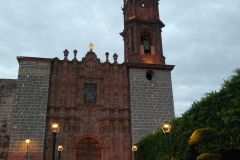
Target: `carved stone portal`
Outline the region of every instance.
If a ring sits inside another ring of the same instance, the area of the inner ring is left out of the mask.
[[[67,60],[67,51],[64,52],[65,58],[64,60],[53,59],[53,65],[51,75],[50,98],[48,108],[48,128],[46,154],[47,158],[52,156],[52,142],[50,126],[53,122],[59,123],[61,128],[57,136],[59,145],[63,145],[64,149],[62,156],[63,159],[79,160],[85,159],[89,160],[118,159],[130,160],[131,158],[130,128],[130,124],[129,93],[127,90],[129,83],[127,77],[127,70],[125,64],[117,64],[117,54],[114,54],[114,62],[112,65],[108,60],[104,63],[101,63],[94,52],[88,52],[82,61],[78,61],[76,57],[71,61]],[[91,98],[91,93],[96,97],[96,101],[86,101],[86,98]],[[88,85],[88,91],[86,96],[86,84],[95,84],[93,85]],[[93,93],[91,90],[91,86],[96,86],[92,89]]]

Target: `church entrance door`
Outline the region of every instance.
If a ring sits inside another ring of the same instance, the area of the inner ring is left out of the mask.
[[[86,138],[82,140],[78,143],[76,150],[77,148],[76,155],[76,160],[101,160],[101,147],[98,141],[92,138]]]

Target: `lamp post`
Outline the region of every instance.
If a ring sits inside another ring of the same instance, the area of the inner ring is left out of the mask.
[[[134,152],[134,160],[137,160],[136,157],[137,146],[135,145],[133,145],[132,148],[133,154]]]
[[[63,146],[61,145],[58,146],[59,158],[57,159],[61,160],[61,153],[63,150]]]
[[[27,155],[27,160],[29,160],[29,147],[30,139],[28,137],[25,141],[27,145],[27,154],[26,157]]]
[[[170,149],[170,139],[169,135],[171,131],[171,125],[165,122],[162,126],[162,129],[164,133],[167,137],[168,149],[168,154],[169,160],[171,160]]]
[[[55,160],[55,152],[56,140],[57,140],[56,136],[59,131],[60,127],[59,124],[55,123],[54,122],[51,126],[52,133],[53,137],[53,147],[52,160]]]

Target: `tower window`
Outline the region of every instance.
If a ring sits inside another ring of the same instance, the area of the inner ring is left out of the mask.
[[[84,86],[84,103],[96,103],[97,99],[97,84],[93,83],[85,83]]]
[[[152,80],[154,73],[152,70],[148,70],[146,73],[146,77],[149,81]]]

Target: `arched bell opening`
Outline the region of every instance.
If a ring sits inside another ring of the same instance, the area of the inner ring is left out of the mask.
[[[152,40],[150,34],[147,32],[143,32],[141,35],[140,43],[141,51],[142,54],[148,54],[148,55],[152,54]]]

